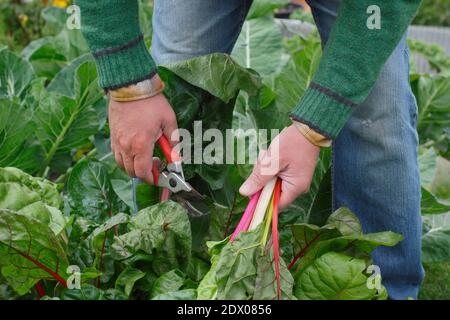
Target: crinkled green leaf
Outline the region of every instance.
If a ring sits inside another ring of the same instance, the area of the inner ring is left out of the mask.
[[[155,281],[151,290],[150,297],[152,299],[159,295],[166,294],[178,291],[182,287],[184,283],[186,278],[185,274],[180,271],[175,269],[163,274]]]
[[[207,91],[227,103],[236,96],[239,90],[243,90],[252,95],[258,93],[255,89],[261,87],[261,81],[259,77],[254,71],[246,69],[235,62],[229,55],[221,53],[216,53],[207,55],[176,63],[164,66],[186,81]]]
[[[198,258],[194,256],[190,260],[190,262],[186,271],[186,273],[189,277],[191,279],[194,281],[201,281],[209,270],[210,268],[210,264],[201,259]]]
[[[327,224],[335,227],[342,235],[347,236],[357,236],[362,234],[362,227],[359,220],[354,213],[353,213],[347,208],[343,207],[338,209],[332,214],[330,216],[327,221]]]
[[[131,293],[136,282],[141,279],[145,276],[145,272],[142,271],[138,269],[130,267],[128,267],[122,271],[119,275],[115,283],[116,288],[120,289],[123,288],[123,292],[129,297]]]
[[[0,168],[0,208],[15,210],[16,212],[26,216],[31,217],[48,226],[53,231],[55,235],[61,235],[63,240],[67,240],[64,231],[67,221],[59,209],[62,205],[62,198],[58,192],[56,184],[41,178],[33,177],[22,171],[16,168]]]
[[[80,289],[65,289],[61,296],[62,300],[127,300],[128,298],[124,293],[119,290],[115,289],[102,290],[91,285],[87,284],[83,284]]]
[[[340,208],[333,213],[327,220],[327,224],[321,227],[308,224],[297,224],[292,226],[293,244],[297,265],[294,273],[296,279],[301,275],[303,271],[311,265],[317,258],[326,253],[331,251],[344,252],[357,256],[361,256],[367,258],[374,249],[380,245],[387,246],[393,246],[403,239],[401,235],[390,231],[366,234],[362,233],[360,222],[354,214],[346,208]]]
[[[244,300],[251,299],[254,295],[257,270],[256,262],[257,256],[261,254],[260,242],[262,235],[262,227],[249,232],[243,232],[232,242],[228,242],[221,251],[217,262],[216,271],[217,293],[217,299],[222,300],[226,299],[239,300]]]
[[[271,248],[265,254],[257,258],[257,276],[255,282],[255,292],[253,296],[253,300],[277,300],[277,287],[275,267],[273,252]],[[293,296],[293,292],[294,280],[283,259],[279,259],[281,296],[280,294],[280,300],[290,300],[295,299]]]
[[[328,252],[316,260],[312,265],[307,268],[297,280],[294,292],[297,298],[301,300],[368,300],[374,298],[377,294],[376,289],[369,289],[367,285],[368,278],[364,273],[366,266],[365,260],[357,259],[335,252]]]
[[[217,299],[217,293],[218,287],[216,277],[218,262],[220,254],[223,248],[228,242],[228,238],[221,241],[213,241],[207,242],[209,249],[209,253],[211,256],[211,266],[209,271],[208,271],[200,282],[197,289],[197,298],[200,300],[213,300]]]
[[[101,250],[102,248],[102,243],[105,237],[105,233],[121,224],[125,224],[129,222],[130,218],[130,216],[126,214],[122,213],[118,213],[110,218],[105,222],[94,230],[92,233],[92,241],[93,247],[97,250]]]
[[[32,176],[16,168],[0,168],[0,208],[6,208],[14,210],[19,210],[30,204],[39,201],[41,201],[47,205],[60,208],[62,204],[62,198],[57,189],[56,184],[44,179]]]
[[[66,185],[68,200],[73,214],[91,219],[99,223],[101,223],[120,210],[122,203],[114,191],[108,174],[106,169],[102,163],[94,161],[82,161],[73,167]]]
[[[183,289],[183,290],[165,293],[154,297],[152,300],[194,300],[197,298],[197,294],[195,289]]]
[[[185,128],[189,126],[197,115],[197,113],[201,106],[204,97],[203,90],[195,86],[184,80],[168,69],[161,66],[158,69],[158,73],[165,84],[164,92],[168,99],[176,114],[177,119],[177,123],[180,128]]]
[[[111,248],[113,257],[119,260],[129,259],[140,251],[155,257],[152,265],[154,271],[160,275],[170,270],[178,268],[183,271],[187,268],[191,254],[192,238],[189,220],[185,209],[180,205],[171,201],[167,201],[162,203],[146,208],[138,212],[138,214],[131,219],[128,232],[115,238],[114,242]]]
[[[0,259],[1,271],[3,275],[8,281],[11,286],[21,295],[27,293],[39,280],[44,279],[64,281],[67,277],[66,270],[69,264],[67,258],[63,245],[60,239],[56,237],[51,229],[46,225],[33,218],[19,214],[14,211],[6,209],[0,209]]]

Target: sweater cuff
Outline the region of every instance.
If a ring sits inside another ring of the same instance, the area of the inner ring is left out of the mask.
[[[153,77],[156,73],[156,66],[141,36],[131,42],[116,48],[110,48],[92,53],[95,59],[99,77],[99,83],[102,88],[106,90],[110,90],[128,86]]]
[[[306,124],[315,131],[330,139],[335,139],[351,115],[353,106],[349,102],[345,101],[327,89],[315,84],[311,84],[311,86],[307,89],[300,102],[290,114],[291,119]]]

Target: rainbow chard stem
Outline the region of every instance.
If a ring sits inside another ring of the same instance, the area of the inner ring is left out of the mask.
[[[239,223],[232,235],[230,239],[230,241],[232,241],[236,238],[239,233],[243,231],[247,231],[254,214],[256,206],[260,197],[261,193],[261,191],[256,192],[251,198],[249,203],[247,206]]]
[[[275,270],[276,274],[277,290],[277,297],[280,301],[281,291],[280,279],[279,264],[279,245],[278,222],[278,207],[281,191],[281,179],[277,179],[274,191],[273,200],[272,223],[272,235],[274,255]]]

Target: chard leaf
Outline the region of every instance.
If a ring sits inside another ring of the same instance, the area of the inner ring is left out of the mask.
[[[122,213],[119,213],[113,216],[104,223],[95,229],[92,234],[92,241],[93,247],[97,250],[101,250],[103,241],[105,238],[105,234],[110,230],[116,227],[121,224],[125,224],[129,222],[130,216],[126,214]]]
[[[310,266],[317,258],[330,251],[343,252],[347,253],[353,256],[360,257],[370,261],[370,255],[373,251],[373,250],[379,246],[394,246],[403,239],[403,235],[388,231],[385,232],[371,233],[370,234],[342,236],[317,242],[315,246],[311,246],[301,258],[296,268],[294,275],[296,280],[302,274],[304,270]]]
[[[126,300],[129,298],[119,290],[115,289],[102,290],[91,285],[87,284],[83,284],[80,289],[68,289],[64,290],[61,296],[61,300]]]
[[[0,98],[6,97],[7,98],[17,97],[21,95],[34,77],[34,74],[30,63],[18,56],[14,53],[7,49],[0,50]]]
[[[32,176],[16,168],[9,167],[11,168],[0,168],[0,208],[6,208],[14,210],[19,210],[37,201],[41,201],[47,205],[57,208],[62,207],[62,198],[57,189],[56,184],[44,179]]]
[[[277,291],[275,267],[273,254],[273,250],[269,249],[269,252],[257,258],[257,276],[255,282],[255,292],[253,296],[253,300],[277,300]],[[295,299],[293,292],[294,280],[283,259],[280,257],[279,264],[280,272],[281,300],[290,300]]]
[[[72,168],[72,170],[68,179],[66,186],[69,204],[73,214],[94,220],[98,223],[102,223],[115,213],[121,209],[122,203],[114,191],[108,174],[106,169],[101,162],[93,161],[82,161]]]
[[[116,290],[117,289],[123,289],[123,291],[127,296],[131,296],[130,295],[136,282],[141,279],[145,276],[145,272],[142,271],[138,269],[130,267],[127,267],[120,273],[115,283]]]
[[[354,214],[346,208],[340,208],[333,213],[327,220],[327,224],[321,227],[307,224],[297,224],[292,226],[292,230],[294,242],[293,246],[296,253],[294,258],[289,266],[291,269],[299,259],[295,272],[296,280],[306,268],[313,263],[315,259],[330,251],[335,251],[339,252],[343,251],[350,252],[354,255],[369,258],[369,254],[378,246],[393,246],[403,239],[402,235],[391,232],[382,232],[366,234],[362,233],[360,222]]]
[[[33,118],[33,112],[31,108],[26,108],[13,100],[9,99],[0,98],[0,166],[6,167],[13,166],[29,172],[36,171],[39,167],[42,156],[42,149],[35,142],[35,138],[34,134],[36,127]]]
[[[245,21],[242,27],[242,30],[232,52],[232,57],[241,65],[254,70],[258,72],[263,79],[272,75],[276,72],[280,65],[283,52],[282,35],[280,28],[272,17],[262,17],[255,19]]]
[[[321,227],[310,224],[296,224],[291,227],[294,241],[293,247],[295,252],[295,256],[289,267],[290,268],[294,265],[297,260],[305,256],[310,251],[314,251],[315,247],[322,241],[335,238],[344,235],[353,235],[357,236],[362,233],[359,221],[355,215],[345,208],[340,208],[328,217],[327,224]]]
[[[68,250],[69,258],[72,263],[79,266],[83,270],[90,267],[94,265],[95,255],[95,250],[92,246],[91,235],[93,231],[99,225],[92,220],[84,218],[80,216],[74,216],[73,214],[74,220],[72,223],[72,228],[69,237]]]
[[[261,87],[261,81],[258,75],[254,71],[243,68],[232,59],[229,55],[220,53],[216,53],[207,55],[176,63],[164,66],[180,77],[192,84],[207,91],[218,98],[227,103],[236,96],[239,90],[243,90],[254,96],[258,91],[254,89]]]
[[[209,271],[210,267],[209,263],[208,263],[203,260],[196,257],[192,257],[188,266],[186,273],[189,277],[191,279],[194,281],[198,282],[202,280],[207,272]]]
[[[252,231],[240,233],[238,237],[232,242],[228,242],[221,251],[217,262],[216,271],[217,293],[217,299],[222,300],[226,299],[239,300],[247,300],[253,297],[255,290],[255,283],[257,271],[256,266],[257,255],[261,254],[260,244],[262,233],[262,225]]]
[[[14,211],[6,209],[0,209],[0,258],[1,272],[8,282],[19,295],[24,295],[39,281],[43,279],[50,280],[56,280],[65,286],[67,276],[66,271],[69,264],[61,240],[56,237],[51,229],[46,225],[33,218],[25,216]]]
[[[152,299],[160,295],[178,291],[183,285],[185,281],[185,274],[178,270],[172,270],[162,275],[157,279],[155,281],[151,290],[150,297]]]
[[[191,254],[192,238],[189,220],[185,209],[180,205],[171,201],[166,201],[139,211],[137,215],[132,218],[129,225],[129,232],[115,238],[114,242],[111,248],[113,258],[120,260],[128,259],[139,252],[143,252],[154,257],[152,264],[153,270],[159,275],[174,269],[178,268],[183,271],[187,268]]]
[[[114,228],[117,232],[119,224],[126,224],[129,220],[129,216],[123,213],[120,213],[113,216],[93,231],[90,237],[92,242],[92,247],[95,252],[95,259],[94,264],[102,275],[97,280],[99,284],[108,282],[115,273],[115,269],[114,260],[111,256],[110,252],[110,248],[113,238],[114,232],[107,232]],[[128,296],[127,290],[130,288],[125,288],[125,292]]]
[[[158,73],[165,84],[164,92],[168,99],[176,114],[177,122],[179,128],[187,128],[193,121],[202,103],[203,97],[203,91],[197,87],[184,80],[168,69],[160,66],[158,69]]]
[[[154,297],[152,300],[194,300],[197,298],[197,294],[195,289],[183,289],[183,290],[165,293]]]
[[[449,261],[450,259],[450,229],[440,229],[436,230],[432,230],[423,235],[422,240],[422,261],[425,263],[431,263]]]
[[[65,233],[62,233],[65,228],[67,223],[66,219],[63,215],[60,210],[54,207],[47,205],[40,201],[39,202],[35,202],[17,211],[17,212],[26,216],[31,217],[49,226],[49,228],[53,231],[56,236],[62,234],[64,239],[66,239]]]
[[[376,289],[369,289],[367,285],[368,277],[363,273],[366,268],[366,264],[364,260],[360,259],[355,259],[349,256],[334,252],[328,252],[320,257],[310,266],[305,270],[301,276],[297,279],[294,293],[298,299],[303,300],[368,300],[376,297],[377,293]]]
[[[59,209],[62,205],[62,198],[58,192],[56,184],[41,178],[35,178],[16,168],[0,168],[0,207],[6,209],[11,209],[22,215],[32,218],[46,225],[53,231],[55,235],[61,235],[62,239],[67,241],[65,232],[63,232],[66,226],[67,222],[61,211]]]
[[[206,274],[200,282],[197,289],[197,298],[200,300],[213,300],[217,299],[217,293],[218,287],[216,279],[216,276],[220,254],[222,250],[227,243],[229,238],[227,238],[221,241],[211,241],[207,242],[209,249],[209,253],[211,256],[211,268]]]
[[[358,218],[347,208],[343,207],[338,209],[332,214],[330,216],[327,221],[327,224],[334,226],[342,235],[347,236],[357,236],[362,234],[362,227]]]

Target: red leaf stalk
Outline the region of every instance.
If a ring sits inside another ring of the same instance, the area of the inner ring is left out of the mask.
[[[46,294],[45,290],[41,283],[39,282],[38,282],[35,284],[35,288],[38,294],[38,299],[39,299],[45,296]]]
[[[273,200],[272,226],[272,236],[273,242],[274,258],[276,275],[277,289],[277,297],[280,301],[281,293],[280,275],[279,268],[279,245],[278,222],[278,207],[281,191],[281,185],[282,179],[278,178],[275,186]]]
[[[23,257],[31,262],[49,274],[60,283],[63,287],[67,288],[67,284],[65,280],[58,274],[38,261],[31,257],[19,251],[17,252]]]

